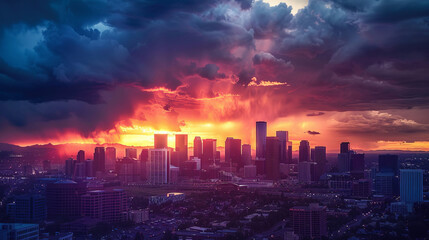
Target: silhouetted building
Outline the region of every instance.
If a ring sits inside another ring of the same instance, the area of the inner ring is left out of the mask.
[[[298,178],[299,182],[304,183],[310,183],[314,181],[317,181],[317,176],[316,172],[317,168],[317,163],[313,162],[299,162],[298,165]]]
[[[231,137],[228,137],[225,142],[225,162],[230,163],[234,166],[240,168],[244,166],[241,159],[241,140],[239,139],[235,139]]]
[[[296,207],[290,209],[292,217],[293,230],[295,234],[297,234],[300,238],[307,239],[305,238],[314,239],[319,239],[324,236],[327,237],[327,233],[326,206],[320,206],[317,204],[311,204],[307,207],[302,206]]]
[[[137,182],[140,180],[141,172],[141,165],[140,161],[136,160],[135,158],[125,157],[124,158],[117,162],[116,173],[117,171],[118,177],[120,182],[125,184],[128,183],[133,182]]]
[[[123,219],[123,213],[128,211],[128,201],[126,193],[123,189],[114,189],[112,190],[98,190],[90,191],[81,197],[82,212],[82,216],[94,218],[98,219],[105,222],[111,223],[115,223],[120,222],[127,219]]]
[[[15,202],[7,205],[7,212],[9,216],[11,216],[12,220],[16,222],[25,223],[37,223],[46,220],[47,214],[46,198],[44,196],[37,194],[27,194],[14,197]]]
[[[371,192],[370,181],[367,179],[360,179],[356,181],[353,181],[352,186],[352,196],[366,198],[370,196]]]
[[[287,148],[288,136],[288,132],[286,131],[276,131],[276,137],[279,139],[280,143],[280,163],[288,163],[287,160]]]
[[[177,153],[177,163],[175,162],[174,164],[172,161],[172,164],[178,167],[180,167],[182,163],[188,160],[188,135],[186,134],[176,134],[175,137],[175,150]]]
[[[413,206],[414,203],[423,202],[423,170],[419,169],[400,169],[400,196],[401,202],[407,204],[408,210],[411,213]]]
[[[194,139],[194,144],[193,148],[194,146],[193,152],[194,150],[194,157],[197,157],[201,159],[202,157],[202,141],[200,137],[198,136],[197,135]]]
[[[303,140],[300,142],[299,151],[299,162],[309,162],[311,161],[310,152],[310,145],[308,141],[307,140]]]
[[[70,158],[65,161],[65,175],[68,177],[72,177],[74,172],[74,160],[71,158]]]
[[[378,161],[379,165],[379,172],[390,172],[394,173],[394,175],[398,176],[399,174],[399,166],[398,155],[393,155],[387,154],[385,155],[379,155]]]
[[[141,168],[140,166],[141,174],[141,180],[146,181],[144,180],[148,180],[149,176],[150,165],[149,158],[149,149],[142,149],[140,156],[140,160]]]
[[[85,161],[85,168],[86,176],[89,177],[93,177],[94,175],[94,161],[89,159]]]
[[[326,147],[322,146],[316,146],[314,152],[314,162],[318,163],[317,164],[316,175],[316,179],[314,180],[318,181],[319,180],[321,175],[326,172],[326,165],[327,161],[326,156]]]
[[[69,180],[63,180],[53,183],[47,184],[46,192],[47,210],[48,216],[50,219],[59,218],[69,217],[80,216],[81,210],[81,196],[86,193],[86,183],[79,183]]]
[[[281,144],[280,140],[276,137],[267,137],[266,139],[265,170],[266,175],[267,179],[273,180],[277,180],[280,178],[280,174],[279,170],[280,166],[280,154],[281,148],[280,144]]]
[[[74,174],[72,175],[76,178],[85,178],[87,177],[86,168],[86,163],[84,160],[83,162],[79,162],[75,163],[74,170]]]
[[[257,122],[256,123],[256,157],[259,158],[265,158],[266,149],[266,145],[267,127],[267,122],[259,121]]]
[[[363,154],[352,153],[350,156],[350,173],[353,178],[357,180],[360,179],[364,179],[365,155]]]
[[[168,134],[154,134],[154,149],[157,149],[168,148]]]
[[[292,158],[293,149],[292,148],[292,142],[290,141],[288,141],[287,146],[287,163],[289,164],[293,163]]]
[[[377,195],[383,195],[388,197],[392,197],[397,195],[394,188],[396,179],[395,175],[391,172],[380,172],[376,174],[375,179],[375,191]]]
[[[202,167],[203,169],[207,169],[210,165],[214,164],[216,157],[216,139],[204,139],[203,142],[203,150],[202,163],[201,161]]]
[[[350,143],[348,142],[342,142],[340,145],[340,153],[348,153],[350,150]]]
[[[251,149],[251,145],[249,144],[243,144],[242,147],[242,161],[244,165],[250,165],[252,164]]]
[[[103,147],[97,147],[95,148],[94,157],[94,167],[93,165],[94,171],[94,176],[96,172],[104,172],[105,170],[105,148]]]
[[[83,150],[79,150],[81,151],[78,151],[77,158],[77,162],[80,163],[85,161],[85,152]]]
[[[137,149],[133,148],[126,148],[125,151],[125,157],[137,159]]]
[[[160,184],[167,184],[169,181],[169,168],[170,170],[169,155],[170,153],[168,149],[165,148],[161,149],[149,149],[150,173],[149,180],[151,184],[159,185]]]
[[[107,147],[106,150],[106,168],[110,170],[114,169],[117,159],[116,152],[116,148],[112,147]]]

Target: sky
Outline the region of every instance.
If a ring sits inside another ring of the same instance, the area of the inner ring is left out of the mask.
[[[0,1],[0,142],[23,145],[51,143],[120,143],[125,145],[152,146],[154,133],[169,133],[169,144],[174,147],[174,133],[188,133],[191,147],[194,136],[218,139],[218,146],[223,146],[226,137],[240,138],[245,143],[255,144],[255,121],[268,121],[268,136],[274,136],[276,130],[287,130],[296,150],[300,140],[309,140],[311,145],[327,146],[328,152],[337,152],[341,141],[350,141],[352,148],[364,150],[429,150],[429,1],[413,0],[309,0],[271,1],[231,0],[140,0],[75,0],[15,1]]]

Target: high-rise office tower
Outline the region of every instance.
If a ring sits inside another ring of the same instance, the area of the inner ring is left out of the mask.
[[[117,160],[116,153],[116,148],[114,147],[107,147],[106,150],[106,168],[110,170],[112,170],[116,167],[115,166]]]
[[[51,219],[79,216],[81,215],[81,196],[87,192],[86,183],[79,183],[69,180],[63,180],[53,183],[47,184],[46,191],[47,210],[48,216]]]
[[[101,220],[108,223],[115,223],[123,221],[123,213],[128,211],[128,199],[126,194],[123,189],[113,189],[111,190],[96,190],[90,191],[82,196],[82,216],[94,218]]]
[[[342,142],[340,145],[340,153],[348,153],[350,150],[350,142]]]
[[[314,158],[315,153],[315,149],[313,148],[311,148],[310,153],[310,159],[313,163],[315,161]]]
[[[81,162],[77,162],[74,167],[74,172],[73,176],[76,178],[83,178],[87,177],[86,172],[86,165],[85,161]]]
[[[267,122],[259,121],[257,122],[256,123],[256,157],[259,158],[263,159],[265,158],[266,146],[267,126]]]
[[[249,144],[243,144],[242,147],[242,161],[244,165],[251,165],[252,161],[251,154],[251,145]]]
[[[194,144],[193,148],[194,153],[194,157],[200,158],[201,160],[202,156],[202,141],[200,137],[198,136],[197,135],[194,139]]]
[[[303,140],[300,142],[299,151],[299,162],[310,162],[310,145],[308,141],[307,140]]]
[[[124,158],[117,162],[116,173],[117,171],[118,178],[121,183],[126,184],[132,182],[136,182],[140,180],[141,178],[141,162],[136,160],[135,158],[124,157]]]
[[[201,160],[201,164],[203,169],[207,169],[210,165],[214,164],[216,157],[216,139],[204,139],[203,142],[203,155]]]
[[[242,163],[241,156],[241,139],[235,139],[231,137],[228,137],[225,142],[225,162],[230,163],[235,166],[239,168],[243,167],[245,165]]]
[[[94,175],[94,161],[89,159],[85,161],[85,172],[87,177],[93,177]]]
[[[126,148],[125,151],[125,156],[129,158],[132,158],[137,159],[137,149],[133,148]]]
[[[298,178],[299,182],[306,183],[310,183],[318,180],[317,177],[316,170],[317,172],[317,163],[313,162],[299,162],[298,165]]]
[[[25,194],[27,195],[22,195],[15,197],[15,202],[8,204],[7,208],[7,212],[12,218],[15,222],[28,223],[37,223],[46,220],[47,214],[46,198],[44,196],[37,194]]]
[[[81,151],[78,151],[77,158],[77,162],[80,163],[85,161],[85,152],[83,150],[79,150]]]
[[[169,153],[168,149],[164,148],[162,149],[150,149],[149,152],[150,169],[149,174],[150,172],[149,180],[151,184],[159,185],[160,184],[167,184],[169,179],[169,169],[170,165],[169,160]]]
[[[70,158],[65,161],[65,175],[69,177],[72,177],[74,172],[74,160],[71,158]]]
[[[99,171],[100,172],[104,172],[105,170],[105,148],[103,147],[97,147],[95,148],[94,157],[94,173]]]
[[[417,202],[423,202],[423,170],[419,169],[400,169],[400,196],[401,202],[407,204],[408,210],[410,213],[412,210],[413,204]]]
[[[176,163],[177,167],[180,167],[182,163],[188,160],[188,135],[186,134],[176,134],[175,137],[175,150],[177,153],[177,158],[178,162]]]
[[[154,134],[154,149],[157,149],[168,148],[168,134]]]
[[[141,179],[145,181],[146,180],[148,180],[150,167],[149,156],[149,149],[142,149],[140,156],[141,170]]]
[[[379,155],[378,161],[379,165],[379,172],[391,172],[395,174],[395,175],[399,175],[399,168],[398,155],[393,155],[388,154],[384,155]]]
[[[280,140],[276,137],[267,137],[266,139],[266,143],[265,164],[265,171],[267,179],[274,180],[278,180],[280,177],[280,162],[281,144]]]
[[[326,147],[324,146],[316,146],[314,152],[314,162],[316,162],[317,163],[316,178],[315,180],[318,181],[320,177],[326,170],[326,165],[327,161],[326,156]]]
[[[287,163],[287,148],[288,136],[288,132],[286,131],[276,131],[276,137],[279,139],[280,143],[280,163]]]
[[[287,163],[290,163],[288,164],[292,163],[292,155],[293,151],[292,146],[292,142],[290,141],[288,141],[287,150],[288,148],[287,153]]]
[[[301,206],[294,207],[290,209],[292,217],[293,230],[295,234],[297,234],[301,240],[301,238],[306,239],[306,238],[313,239],[321,239],[323,236],[327,237],[327,219],[326,212],[327,208],[324,206],[320,206],[316,203],[317,204],[311,204],[307,207]]]
[[[365,178],[364,177],[365,163],[365,155],[363,154],[358,154],[353,152],[350,156],[350,172],[351,176],[356,180]]]

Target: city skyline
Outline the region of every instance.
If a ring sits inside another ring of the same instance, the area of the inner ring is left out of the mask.
[[[34,144],[89,143],[115,143],[144,146],[152,145],[152,135],[160,133],[188,134],[191,139],[196,136],[218,139],[220,143],[234,132],[234,137],[255,146],[254,121],[269,121],[268,135],[274,136],[276,130],[288,130],[295,146],[299,140],[306,139],[316,145],[326,145],[329,152],[341,141],[353,142],[356,149],[367,150],[429,150],[429,122],[427,72],[427,43],[425,16],[426,3],[419,1],[409,2],[367,1],[360,3],[344,3],[340,1],[282,1],[216,0],[173,4],[133,3],[128,1],[72,4],[58,6],[49,2],[33,6],[36,11],[28,13],[17,3],[11,3],[0,9],[12,9],[3,13],[4,19],[0,25],[0,70],[1,74],[0,103],[0,141],[25,146]]]

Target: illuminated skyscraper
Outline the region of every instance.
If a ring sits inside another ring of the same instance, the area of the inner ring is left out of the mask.
[[[105,148],[103,147],[96,147],[94,153],[94,172],[100,171],[98,172],[104,172],[105,170]]]
[[[201,164],[203,169],[207,169],[210,165],[214,164],[216,157],[216,139],[204,139],[203,142],[203,154]]]
[[[154,134],[154,149],[157,149],[168,148],[168,134]]]
[[[77,161],[78,163],[86,161],[85,160],[85,152],[82,150],[80,150],[77,155]]]
[[[202,156],[202,141],[200,137],[198,136],[197,135],[194,139],[194,151],[193,149],[194,153],[194,157],[200,158],[201,160]]]
[[[267,178],[268,179],[273,180],[277,180],[279,179],[280,171],[279,172],[280,166],[280,153],[281,149],[280,144],[280,140],[276,137],[267,137],[266,140],[266,144],[265,165],[265,171]]]
[[[300,142],[299,151],[299,162],[309,162],[311,161],[310,156],[310,145],[308,141],[307,140],[303,140]]]
[[[242,161],[244,165],[251,165],[252,161],[251,154],[251,145],[249,144],[243,144],[242,147]]]
[[[106,150],[106,168],[111,170],[115,168],[116,160],[117,160],[116,155],[116,148],[112,147],[107,147]]]
[[[228,137],[225,142],[225,162],[230,163],[239,168],[244,166],[241,160],[241,140],[239,139],[235,139],[231,137]]]
[[[276,132],[276,136],[279,140],[280,142],[280,163],[287,163],[287,148],[288,136],[288,132],[286,131],[278,131]]]
[[[256,123],[256,157],[264,159],[265,158],[266,146],[267,126],[267,122],[259,121],[257,122]]]
[[[177,161],[178,159],[177,167],[180,167],[182,163],[188,160],[188,135],[186,134],[176,134],[175,137],[175,150],[177,153]]]

